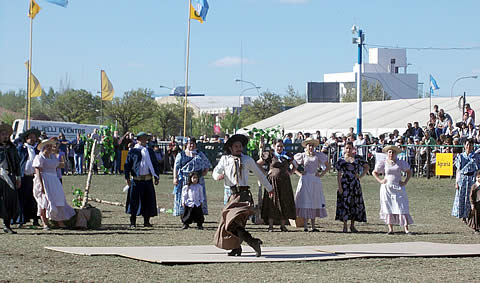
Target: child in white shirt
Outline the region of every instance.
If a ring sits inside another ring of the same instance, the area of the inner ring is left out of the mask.
[[[188,229],[190,224],[196,221],[197,225],[197,229],[203,230],[204,217],[201,205],[205,198],[203,194],[203,190],[202,186],[198,183],[199,177],[197,172],[194,172],[189,175],[187,185],[182,188],[182,205],[184,208],[184,212],[182,216],[182,221],[183,225],[182,229]]]

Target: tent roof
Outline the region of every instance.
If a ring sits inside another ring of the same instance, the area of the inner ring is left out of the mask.
[[[430,103],[430,98],[380,101],[368,102],[362,103],[362,131],[377,136],[383,133],[391,132],[395,129],[399,130],[401,134],[405,131],[407,123],[418,121],[421,127],[425,127],[429,117],[430,109],[430,105],[437,105],[447,113],[451,115],[454,121],[460,121],[462,116],[462,112],[459,108],[459,97],[455,98],[432,98]],[[279,127],[287,133],[290,132],[294,133],[300,131],[314,133],[319,129],[323,137],[339,131],[345,135],[350,127],[356,127],[357,103],[307,103],[285,111],[256,123],[247,126],[246,129],[259,128],[263,129]],[[467,101],[475,111],[480,106],[480,97],[467,97]]]

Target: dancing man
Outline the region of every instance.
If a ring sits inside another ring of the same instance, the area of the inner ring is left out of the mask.
[[[248,138],[244,135],[236,134],[229,138],[224,147],[225,155],[222,156],[218,164],[213,170],[212,177],[216,180],[224,180],[224,185],[230,187],[232,194],[222,212],[220,224],[215,235],[215,245],[219,248],[232,251],[227,254],[230,256],[240,256],[242,252],[241,243],[244,241],[255,250],[257,258],[261,255],[261,240],[253,237],[245,228],[248,217],[254,214],[253,206],[254,202],[248,184],[248,175],[249,171],[253,172],[267,190],[272,198],[273,190],[271,185],[264,174],[259,168],[251,157],[241,153],[248,142]]]

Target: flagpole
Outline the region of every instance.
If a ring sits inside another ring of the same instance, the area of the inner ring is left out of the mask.
[[[189,71],[189,59],[190,39],[190,35],[191,15],[190,17],[191,9],[191,0],[188,0],[188,23],[187,40],[186,61],[185,82],[185,88],[184,109],[184,120],[183,135],[185,138],[186,134],[187,114],[188,85]]]
[[[101,79],[101,85],[100,89],[101,99],[101,125],[103,125],[103,90],[102,88],[103,84],[102,71],[102,69],[100,73]]]
[[[33,24],[33,17],[30,17],[30,34],[29,55],[28,69],[27,88],[27,94],[26,115],[27,125],[26,130],[30,129],[31,101],[31,91],[32,81],[31,76],[32,56],[32,44]],[[33,11],[33,3],[34,2],[30,1],[30,10]]]

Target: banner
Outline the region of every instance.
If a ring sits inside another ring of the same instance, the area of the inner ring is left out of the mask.
[[[437,176],[453,176],[453,153],[437,153],[436,156],[436,167],[435,172]]]

